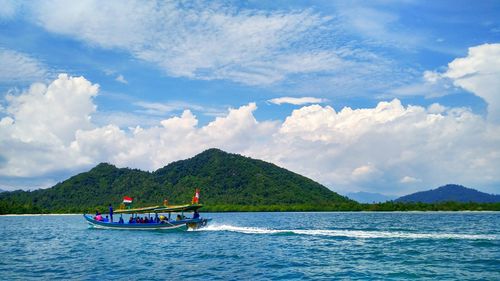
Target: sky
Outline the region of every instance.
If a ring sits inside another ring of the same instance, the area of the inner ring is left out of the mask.
[[[230,152],[265,160],[306,176],[341,194],[360,191],[399,195],[434,188],[449,183],[460,184],[490,193],[500,193],[500,1],[206,1],[181,2],[159,1],[0,1],[0,188],[5,190],[46,188],[103,162],[125,167],[153,171],[174,161],[192,157],[206,149],[214,147]]]

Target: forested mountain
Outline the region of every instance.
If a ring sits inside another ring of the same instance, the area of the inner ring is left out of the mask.
[[[449,185],[442,186],[436,189],[425,191],[415,193],[401,197],[394,201],[401,202],[419,202],[426,203],[449,202],[464,202],[487,203],[496,203],[500,202],[500,195],[494,195],[481,192],[474,189],[464,187],[464,186],[452,184],[447,184]]]
[[[72,177],[50,188],[31,191],[15,191],[0,193],[0,213],[74,212],[93,211],[97,208],[104,208],[110,203],[117,207],[124,195],[133,197],[135,206],[142,206],[152,204],[161,204],[166,197],[171,204],[189,203],[196,187],[201,189],[201,202],[214,210],[226,210],[246,208],[250,210],[287,209],[306,210],[327,209],[336,204],[354,204],[356,203],[307,178],[279,167],[273,164],[235,154],[230,154],[217,149],[209,149],[190,159],[174,162],[152,173],[128,168],[117,168],[113,165],[102,163],[90,170]]]
[[[189,159],[174,162],[154,172],[147,172],[135,169],[119,168],[109,164],[101,163],[89,171],[74,176],[50,188],[31,191],[0,192],[0,214],[13,213],[68,213],[93,212],[97,209],[104,211],[110,203],[117,208],[124,196],[134,197],[134,207],[162,204],[163,199],[168,199],[170,204],[189,203],[196,187],[201,189],[201,202],[206,206],[202,210],[213,211],[308,211],[321,210],[344,211],[359,211],[452,210],[500,210],[500,203],[406,203],[406,196],[394,201],[377,204],[360,204],[336,193],[310,179],[263,161],[224,152],[217,149],[209,149]],[[456,195],[441,201],[452,201],[465,202],[455,198],[468,198],[464,201],[487,202],[483,193],[462,187],[458,188],[452,186],[439,188],[439,193]],[[427,200],[422,195],[419,200]],[[469,195],[475,194],[476,198]]]

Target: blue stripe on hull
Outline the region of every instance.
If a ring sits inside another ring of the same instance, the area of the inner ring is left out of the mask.
[[[186,223],[175,224],[165,223],[130,224],[126,223],[117,223],[103,222],[94,220],[91,216],[85,215],[84,214],[84,218],[88,221],[89,225],[95,228],[110,229],[134,230],[162,230],[183,231],[187,231],[188,227]]]

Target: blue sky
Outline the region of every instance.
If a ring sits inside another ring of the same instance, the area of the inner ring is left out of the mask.
[[[69,4],[63,1],[0,1],[0,118],[2,122],[0,144],[0,186],[5,189],[45,187],[103,161],[122,166],[153,170],[175,160],[184,159],[212,146],[272,162],[308,176],[339,192],[361,191],[400,194],[452,182],[498,193],[499,145],[496,141],[498,130],[498,84],[491,77],[499,74],[498,59],[500,35],[500,3],[496,1],[295,1],[150,2],[86,1]],[[384,134],[396,144],[377,139]],[[383,154],[374,153],[370,147],[379,147]],[[453,133],[429,139],[447,130]],[[470,149],[471,145],[481,146],[484,150]],[[467,161],[450,169],[450,163],[463,162]],[[401,138],[402,129],[410,138]],[[53,122],[62,120],[55,130]],[[99,85],[95,91],[88,85]]]

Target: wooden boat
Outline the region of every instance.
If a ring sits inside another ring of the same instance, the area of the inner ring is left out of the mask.
[[[142,214],[149,214],[154,213],[155,217],[161,214],[167,214],[169,218],[161,221],[162,222],[136,223],[130,223],[126,222],[122,223],[116,222],[107,222],[96,220],[93,216],[85,214],[84,215],[85,220],[89,223],[89,226],[94,228],[115,229],[140,230],[153,230],[176,231],[184,231],[201,228],[201,227],[206,226],[211,219],[197,217],[199,218],[188,218],[184,217],[184,212],[188,212],[190,211],[195,212],[204,205],[199,204],[163,206],[154,206],[141,208],[127,209],[119,209],[113,212],[116,214],[129,214],[133,215]],[[179,214],[182,219],[170,220],[170,215],[175,212]]]

